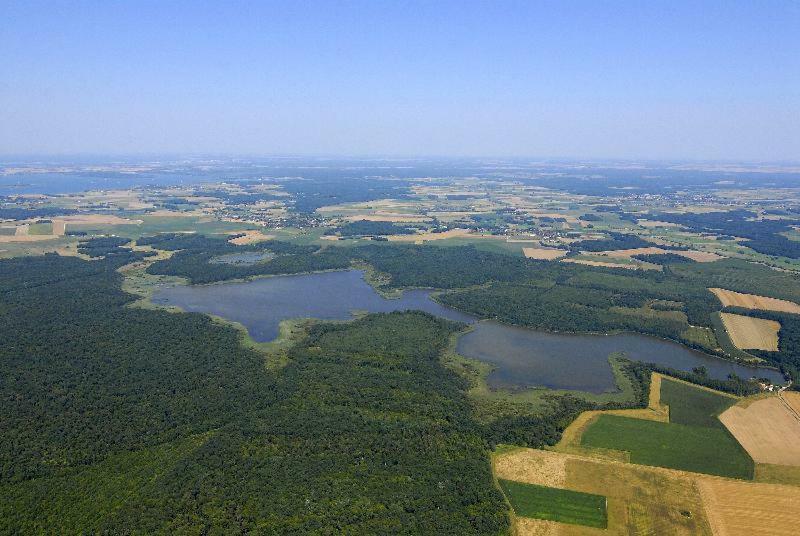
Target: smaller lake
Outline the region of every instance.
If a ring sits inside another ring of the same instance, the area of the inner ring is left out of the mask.
[[[355,311],[384,312],[408,310],[420,310],[451,320],[470,322],[475,319],[471,316],[438,304],[430,299],[431,290],[407,290],[397,299],[387,299],[378,294],[363,278],[363,272],[354,270],[287,276],[279,276],[238,283],[226,283],[203,286],[182,286],[166,287],[154,294],[152,302],[161,305],[177,306],[187,311],[207,313],[238,322],[245,326],[253,339],[260,342],[270,341],[278,336],[280,322],[287,319],[304,318],[315,318],[327,320],[351,320]]]
[[[611,353],[620,352],[631,360],[649,362],[689,372],[695,367],[705,366],[710,377],[723,380],[732,372],[746,379],[755,375],[770,378],[773,382],[782,383],[784,378],[777,370],[747,367],[693,350],[677,343],[640,334],[590,335],[553,333],[512,326],[490,321],[475,323],[474,330],[458,338],[457,352],[462,355],[494,364],[496,368],[489,376],[487,382],[491,388],[516,389],[528,387],[575,390],[599,393],[616,390],[613,374],[607,359]]]
[[[519,389],[534,387],[575,390],[599,393],[616,390],[608,358],[611,353],[622,352],[629,358],[687,371],[699,366],[706,366],[710,377],[723,379],[732,372],[746,379],[757,375],[782,384],[782,375],[776,370],[747,367],[692,350],[680,344],[648,336],[635,334],[598,335],[557,334],[486,321],[477,322],[475,317],[440,305],[430,298],[431,290],[406,290],[399,299],[387,299],[378,294],[364,279],[361,270],[331,272],[272,277],[243,282],[195,286],[163,287],[152,296],[153,303],[179,307],[184,310],[215,315],[243,324],[255,341],[267,342],[278,336],[280,322],[285,319],[312,318],[327,320],[349,320],[356,311],[385,312],[404,310],[421,310],[440,317],[474,324],[474,330],[458,338],[457,350],[461,355],[494,364],[496,369],[487,378],[491,388]]]

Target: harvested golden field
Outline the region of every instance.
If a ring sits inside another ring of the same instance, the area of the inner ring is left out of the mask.
[[[558,249],[544,248],[523,247],[523,252],[526,258],[530,258],[542,260],[553,260],[566,255],[567,251]]]
[[[668,251],[658,247],[644,247],[640,248],[636,248],[620,250],[611,250],[594,253],[597,255],[612,257],[629,258],[635,255],[650,254],[662,254],[669,253]]]
[[[638,225],[648,228],[665,227],[679,227],[679,225],[675,223],[655,220],[643,220],[641,219],[637,221]]]
[[[775,484],[756,483],[708,477],[698,477],[697,483],[707,515],[715,536],[792,536],[797,534],[797,522],[800,517],[800,487]]]
[[[472,233],[469,229],[453,229],[439,233],[433,233],[429,232],[416,234],[404,235],[394,235],[388,236],[388,241],[403,242],[421,242],[435,240],[441,240],[451,238],[459,238],[468,237],[481,238],[482,235]]]
[[[551,487],[563,488],[566,482],[566,461],[567,457],[563,454],[555,452],[523,448],[496,457],[494,463],[494,470],[497,477],[505,479],[519,481]]]
[[[257,230],[242,230],[231,234],[240,234],[244,233],[244,236],[240,236],[229,240],[230,243],[238,245],[244,245],[269,240],[275,238],[274,235],[267,235]]]
[[[430,219],[429,217],[417,214],[409,214],[382,212],[374,212],[376,213],[350,215],[345,217],[346,220],[351,221],[359,221],[363,220],[370,221],[378,221],[399,223],[403,222],[410,223],[417,223],[424,222]]]
[[[757,463],[800,466],[800,420],[781,400],[777,395],[752,402],[744,408],[737,405],[731,407],[721,414],[719,418],[722,422]]]
[[[755,309],[800,314],[800,305],[790,301],[750,294],[741,293],[719,288],[710,288],[709,290],[717,296],[721,302],[723,306],[735,306],[750,309]]]
[[[140,224],[144,222],[138,219],[134,220],[113,215],[91,214],[75,215],[64,216],[59,219],[68,224],[109,224],[113,225],[122,224]],[[150,215],[157,215],[155,212]]]
[[[53,220],[52,225],[52,234],[56,236],[63,236],[66,231],[66,223],[62,220]]]
[[[733,344],[740,349],[757,349],[769,351],[778,351],[778,333],[780,329],[780,323],[776,321],[756,318],[728,313],[720,313],[725,328]]]
[[[796,414],[800,415],[800,392],[784,391],[781,395],[786,402],[789,406]]]
[[[574,259],[570,258],[568,259],[563,259],[562,262],[568,262],[592,266],[611,268],[621,268],[635,270],[640,268],[639,265],[630,263],[630,264],[607,262],[603,262],[590,260],[580,259]]]
[[[674,251],[674,253],[689,259],[702,263],[709,262],[714,262],[725,257],[712,252],[699,251],[691,250],[686,251]]]

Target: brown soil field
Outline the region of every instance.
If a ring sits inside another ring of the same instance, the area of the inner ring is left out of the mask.
[[[239,234],[244,233],[244,236],[242,236],[229,240],[230,243],[238,245],[244,245],[269,240],[275,238],[274,235],[266,235],[257,230],[241,230],[230,234]]]
[[[544,260],[553,260],[566,255],[567,251],[558,249],[542,248],[524,247],[523,252],[526,258],[530,258]]]
[[[759,349],[769,351],[778,351],[778,333],[780,329],[780,323],[776,321],[756,318],[728,313],[720,313],[724,326],[734,345],[740,349]]]
[[[792,536],[797,534],[797,522],[800,517],[800,487],[775,484],[754,483],[710,477],[699,477],[697,483],[714,536]]]
[[[719,416],[722,422],[757,463],[800,466],[800,420],[776,395],[750,403],[746,408],[734,405]]]
[[[800,305],[790,301],[750,294],[741,293],[719,288],[710,288],[709,290],[716,295],[724,306],[736,306],[751,309],[756,309],[800,314]]]

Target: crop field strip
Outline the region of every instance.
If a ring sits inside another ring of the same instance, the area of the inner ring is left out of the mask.
[[[607,524],[606,497],[600,495],[501,479],[499,483],[501,488],[508,498],[516,514],[523,517],[529,517],[599,528],[605,528]]]

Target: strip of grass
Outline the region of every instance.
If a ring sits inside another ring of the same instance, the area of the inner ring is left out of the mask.
[[[529,517],[600,528],[607,528],[606,497],[598,495],[530,484],[500,479],[499,482],[502,489],[509,499],[516,514],[523,517]]]
[[[753,461],[731,435],[724,429],[635,419],[604,414],[583,433],[581,445],[629,452],[631,463],[655,466],[735,478],[752,479],[754,468]]]

